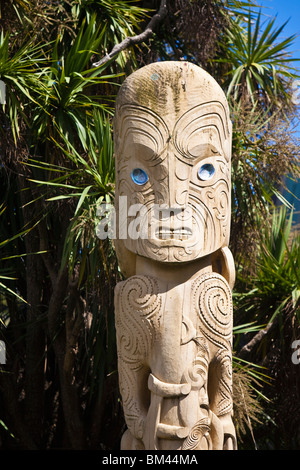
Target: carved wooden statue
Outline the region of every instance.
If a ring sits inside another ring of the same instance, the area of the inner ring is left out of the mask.
[[[235,277],[233,260],[228,248],[230,220],[231,125],[226,98],[220,87],[212,77],[198,66],[185,62],[159,62],[145,66],[127,78],[119,91],[116,104],[115,127],[117,238],[115,245],[120,266],[127,279],[115,287],[115,306],[120,388],[128,431],[122,437],[121,449],[176,450],[236,449],[236,440],[232,417],[232,363],[231,352],[232,330],[232,289]]]

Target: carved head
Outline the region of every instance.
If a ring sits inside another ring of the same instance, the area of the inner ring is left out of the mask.
[[[117,98],[114,124],[116,167],[116,198],[117,222],[125,209],[119,205],[120,196],[126,196],[128,215],[125,223],[130,232],[120,241],[130,252],[162,262],[180,262],[191,261],[214,252],[220,248],[228,245],[230,225],[230,171],[231,149],[231,125],[226,98],[221,88],[211,76],[198,66],[185,62],[158,62],[146,66],[135,72],[124,81]],[[133,226],[137,236],[132,236]]]

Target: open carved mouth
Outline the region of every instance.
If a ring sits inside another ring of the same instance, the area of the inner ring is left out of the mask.
[[[173,229],[169,227],[160,227],[156,230],[155,234],[158,239],[164,239],[162,240],[171,239],[177,239],[184,240],[192,237],[192,230],[189,228],[180,228]]]

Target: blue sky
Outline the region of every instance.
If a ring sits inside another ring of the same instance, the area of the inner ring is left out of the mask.
[[[295,39],[294,44],[290,50],[294,52],[293,56],[299,58],[300,58],[300,0],[257,0],[257,4],[262,6],[262,13],[267,16],[272,17],[277,16],[275,23],[277,27],[281,25],[288,20],[289,20],[282,33],[282,39],[298,33],[299,37]],[[300,62],[295,64],[300,71]]]

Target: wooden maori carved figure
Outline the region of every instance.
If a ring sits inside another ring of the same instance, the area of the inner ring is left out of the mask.
[[[216,81],[198,66],[184,62],[158,62],[141,68],[126,79],[117,96],[114,130],[115,134],[117,235],[115,245],[120,266],[126,280],[117,284],[115,292],[115,307],[120,389],[128,429],[122,437],[121,449],[177,450],[236,449],[236,440],[232,417],[232,365],[231,352],[232,330],[232,301],[231,292],[235,277],[233,260],[228,247],[230,224],[230,188],[231,126],[226,98]]]

